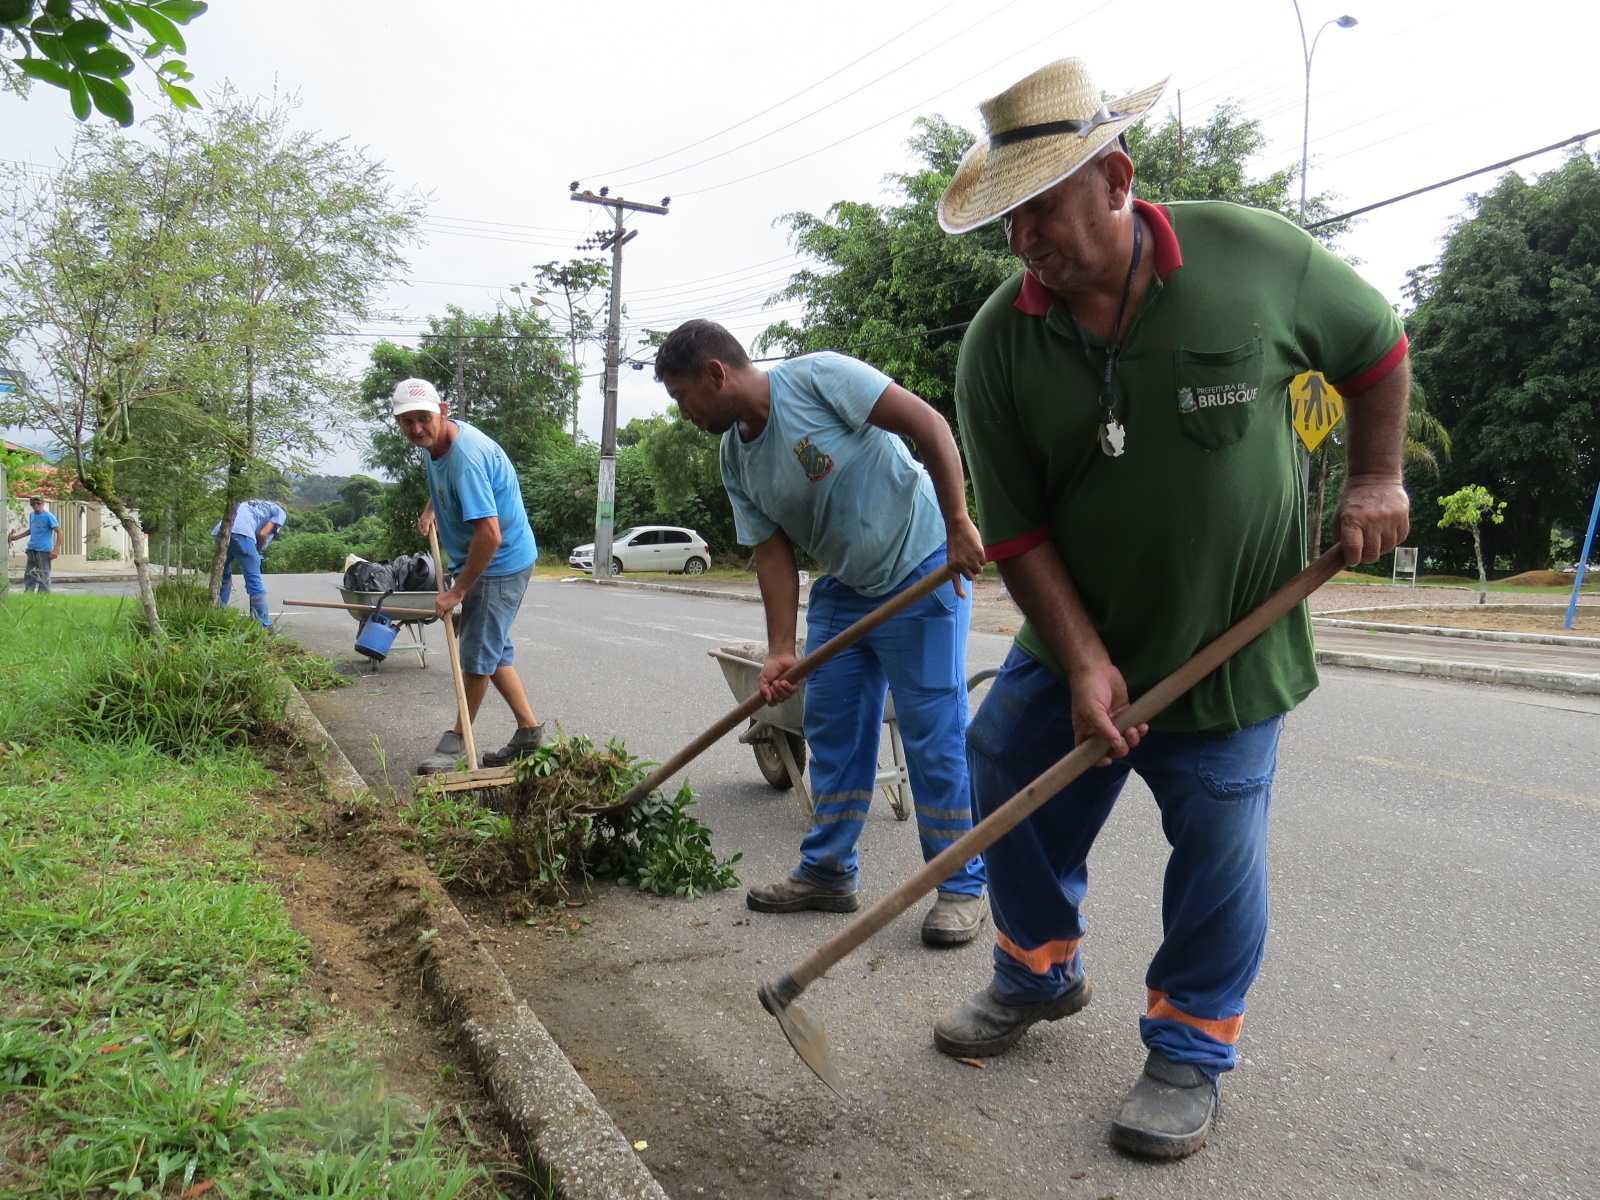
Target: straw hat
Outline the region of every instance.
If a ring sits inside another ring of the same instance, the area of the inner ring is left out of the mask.
[[[981,226],[1067,178],[1159,101],[1167,80],[1110,103],[1103,103],[1081,59],[1063,59],[1040,69],[980,106],[988,137],[977,142],[963,158],[939,203],[939,221],[948,233],[961,234]]]

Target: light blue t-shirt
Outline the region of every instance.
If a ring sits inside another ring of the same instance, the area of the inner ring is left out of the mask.
[[[55,531],[59,525],[59,519],[46,509],[36,513],[30,512],[29,528],[30,534],[26,548],[31,551],[40,552],[51,552],[55,545]]]
[[[771,403],[768,423],[751,442],[741,441],[737,426],[724,434],[720,448],[720,470],[732,503],[739,543],[758,546],[780,528],[843,584],[868,597],[887,594],[945,541],[945,528],[931,479],[900,437],[867,422],[869,414],[892,380],[872,366],[836,352],[821,352],[780,363],[768,373]]]
[[[460,432],[444,456],[436,460],[424,453],[430,495],[438,523],[441,548],[456,572],[465,564],[473,534],[471,521],[492,516],[498,517],[502,543],[484,573],[486,577],[511,574],[532,566],[538,555],[536,539],[528,520],[517,476],[505,452],[496,442],[464,421],[456,420]]]
[[[249,500],[239,503],[230,532],[231,537],[242,537],[255,541],[261,530],[269,521],[275,524],[275,529],[267,540],[267,545],[285,525],[287,518],[285,509],[277,503],[266,500]],[[211,530],[211,536],[215,537],[220,527],[220,522]]]

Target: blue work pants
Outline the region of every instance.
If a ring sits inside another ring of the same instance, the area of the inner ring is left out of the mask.
[[[987,851],[996,934],[995,985],[1007,997],[1031,1001],[1053,998],[1074,985],[1083,972],[1081,946],[1087,927],[1081,910],[1088,884],[1087,856],[1131,769],[1139,774],[1153,792],[1171,850],[1164,879],[1163,940],[1147,970],[1148,1009],[1139,1024],[1142,1040],[1177,1062],[1193,1063],[1212,1075],[1232,1069],[1248,991],[1261,965],[1267,926],[1266,837],[1281,716],[1229,733],[1151,731],[1127,756],[1088,770]],[[967,740],[977,816],[985,817],[1056,762],[1074,743],[1069,690],[1044,667],[1014,647],[973,721]]]
[[[270,626],[271,622],[267,604],[266,591],[261,570],[261,554],[254,537],[234,533],[230,538],[228,556],[224,563],[217,603],[225,607],[230,603],[232,586],[232,572],[236,564],[241,574],[250,605],[251,615],[262,624]]]
[[[964,738],[968,717],[964,660],[972,599],[957,596],[952,582],[948,582],[815,670],[806,683],[804,729],[810,748],[815,824],[802,843],[799,877],[827,887],[853,885],[858,867],[856,845],[875,791],[886,694],[891,688],[906,757],[924,861],[932,858],[971,827],[972,817]],[[807,616],[807,647],[814,650],[904,589],[946,565],[942,546],[885,595],[868,598],[827,575],[812,583]],[[978,896],[984,889],[983,861],[975,856],[939,886],[942,891]]]

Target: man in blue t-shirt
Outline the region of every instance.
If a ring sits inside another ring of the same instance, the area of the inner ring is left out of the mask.
[[[59,556],[59,520],[54,514],[46,510],[41,496],[31,496],[30,501],[31,512],[27,529],[8,536],[8,544],[27,536],[25,579],[25,592],[49,593],[52,561]]]
[[[687,420],[721,437],[720,464],[741,544],[752,547],[769,633],[759,687],[770,704],[792,697],[796,686],[777,678],[797,661],[798,580],[795,547],[800,546],[829,572],[812,584],[808,607],[807,644],[817,648],[918,580],[950,565],[969,580],[982,572],[982,541],[968,514],[960,458],[948,425],[934,409],[866,363],[835,353],[808,355],[762,372],[723,326],[697,319],[677,328],[658,349],[655,372]],[[749,889],[747,907],[760,912],[853,911],[858,907],[856,845],[875,789],[885,697],[890,689],[904,741],[924,859],[931,859],[972,827],[964,738],[966,725],[965,646],[971,602],[958,576],[813,672],[806,685],[804,727],[812,758],[814,825],[802,842],[800,864],[788,878]],[[972,940],[988,913],[983,862],[975,857],[943,882],[921,929],[925,944],[954,946]],[[913,459],[902,437],[914,440],[927,468]]]
[[[262,555],[274,536],[286,524],[286,510],[274,501],[262,499],[240,501],[230,530],[229,545],[225,559],[217,599],[219,605],[225,607],[230,603],[233,568],[237,566],[243,578],[252,617],[268,629],[273,629],[262,571]],[[222,529],[220,521],[210,532],[214,539]]]
[[[520,607],[539,550],[528,520],[516,472],[502,447],[467,423],[449,418],[448,408],[429,381],[408,378],[397,385],[392,398],[392,413],[412,444],[423,450],[430,499],[416,525],[424,534],[437,527],[442,551],[455,575],[451,586],[437,597],[436,610],[441,617],[462,606],[456,633],[470,719],[474,720],[490,682],[509,705],[517,727],[506,746],[482,754],[482,765],[498,767],[534,753],[543,735],[515,666],[510,627]],[[459,716],[455,726],[443,735],[434,752],[415,768],[419,775],[452,770],[464,753],[464,733]]]

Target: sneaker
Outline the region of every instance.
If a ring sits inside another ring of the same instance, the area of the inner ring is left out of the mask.
[[[989,914],[989,903],[985,894],[973,895],[940,891],[921,925],[921,938],[924,944],[931,946],[952,946],[965,944],[973,939]]]
[[[747,907],[757,912],[786,913],[807,910],[834,912],[854,912],[859,906],[856,888],[830,889],[811,883],[795,875],[775,883],[755,886],[748,890],[746,898]]]
[[[537,724],[530,727],[520,727],[515,730],[509,743],[499,749],[485,752],[481,758],[481,765],[485,767],[503,767],[516,760],[532,756],[542,742],[544,724]]]
[[[1174,1063],[1160,1049],[1151,1049],[1142,1075],[1124,1100],[1111,1126],[1111,1143],[1121,1150],[1146,1157],[1173,1159],[1191,1155],[1205,1144],[1220,1108],[1219,1082],[1192,1063]]]
[[[425,775],[453,771],[464,762],[465,750],[463,735],[452,730],[445,733],[437,745],[434,753],[423,759],[415,768],[415,775]]]
[[[989,1057],[1005,1052],[1036,1022],[1058,1020],[1079,1011],[1089,1003],[1092,996],[1092,986],[1085,977],[1057,998],[1035,1002],[1007,1000],[992,984],[935,1023],[934,1040],[938,1050],[953,1057]]]

